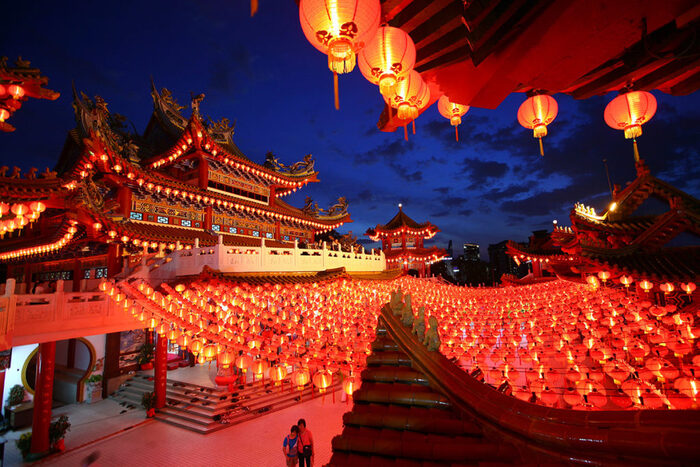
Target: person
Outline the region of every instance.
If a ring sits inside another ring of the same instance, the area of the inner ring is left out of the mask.
[[[298,454],[300,467],[312,467],[314,457],[314,445],[311,431],[306,428],[306,423],[305,419],[299,419],[297,424],[299,432],[299,439]]]
[[[299,430],[297,425],[292,425],[289,435],[285,437],[283,444],[283,452],[285,456],[285,461],[287,466],[290,467],[296,466],[298,461],[298,440],[299,442],[298,433]]]

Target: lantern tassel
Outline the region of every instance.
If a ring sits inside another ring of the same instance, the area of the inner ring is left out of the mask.
[[[458,126],[455,126],[455,138],[457,142],[459,141],[458,130]]]
[[[634,154],[634,158],[635,162],[639,162],[640,160],[640,158],[636,138],[634,138],[633,141]]]
[[[408,141],[408,138],[407,125],[404,125],[404,132],[405,140]]]
[[[412,122],[412,127],[413,135],[417,134],[416,133],[416,130],[415,121],[414,119]]]
[[[538,138],[539,142],[540,152],[541,156],[544,156],[544,152],[542,138]]]
[[[339,111],[339,102],[338,81],[338,76],[336,72],[333,73],[334,81],[334,97],[335,109]]]

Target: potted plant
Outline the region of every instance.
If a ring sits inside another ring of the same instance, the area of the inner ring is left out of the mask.
[[[31,441],[32,435],[31,431],[22,434],[19,439],[15,440],[16,446],[21,453],[23,459],[26,459],[29,454],[31,446]]]
[[[147,418],[152,418],[155,414],[155,407],[154,409],[155,401],[155,394],[152,392],[145,392],[142,396],[142,405],[146,411]]]
[[[26,392],[22,385],[16,385],[11,388],[5,407],[5,413],[9,415],[9,424],[12,429],[20,428],[31,425],[33,413],[33,402],[24,402]]]
[[[61,452],[65,450],[64,440],[65,434],[69,431],[71,425],[67,416],[62,414],[59,418],[51,423],[49,429],[49,439],[52,451],[57,452]]]
[[[139,353],[137,357],[137,362],[140,366],[140,370],[149,370],[153,368],[152,360],[154,355],[154,345],[149,343],[144,343],[141,347]]]
[[[103,374],[93,374],[86,380],[85,385],[85,401],[90,403],[98,401],[102,399],[102,386]]]

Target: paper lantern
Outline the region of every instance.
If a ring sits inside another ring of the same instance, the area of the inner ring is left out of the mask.
[[[234,361],[234,357],[235,357],[234,353],[230,350],[229,349],[225,349],[224,351],[219,353],[218,356],[218,363],[224,368],[229,368],[229,367]]]
[[[325,370],[321,370],[316,373],[313,378],[313,384],[318,388],[320,393],[324,393],[328,387],[332,384],[332,374]]]
[[[354,69],[356,62],[356,54],[376,32],[378,28],[381,14],[381,6],[379,0],[301,0],[299,4],[299,16],[303,32],[309,42],[316,48],[328,56],[328,65],[334,76],[335,109],[339,109],[337,74],[348,73]]]
[[[611,128],[624,131],[625,139],[633,139],[634,153],[635,161],[639,161],[639,155],[636,138],[642,135],[642,125],[650,120],[654,115],[657,109],[657,103],[655,98],[651,93],[644,91],[633,91],[622,94],[620,94],[607,105],[604,112],[604,117],[605,121]]]
[[[649,292],[653,287],[653,283],[647,280],[644,280],[639,283],[640,288],[642,288],[645,292]]]
[[[301,391],[305,385],[309,383],[310,377],[308,369],[302,368],[293,373],[291,377],[293,384]]]
[[[274,382],[276,386],[281,384],[281,382],[285,379],[287,375],[287,371],[286,366],[281,364],[278,364],[273,366],[270,370],[270,377]]]
[[[245,373],[250,365],[252,359],[247,355],[239,355],[235,360],[235,366],[240,369],[243,373]]]
[[[696,284],[692,282],[688,282],[690,283],[685,283],[681,284],[681,289],[687,293],[689,295],[693,293],[696,288]]]
[[[3,108],[0,108],[0,122],[4,122],[10,115],[9,111]]]
[[[660,284],[660,289],[667,295],[674,291],[675,289],[674,285],[671,283],[667,282],[661,285]]]
[[[26,205],[19,203],[15,204],[13,204],[11,209],[12,213],[16,215],[19,218],[23,217],[28,211],[28,207]]]
[[[372,83],[378,85],[383,96],[391,96],[398,81],[407,75],[414,67],[416,56],[416,50],[413,41],[409,35],[401,29],[389,26],[379,27],[375,34],[367,43],[359,55],[359,68],[364,77]]]
[[[466,105],[458,104],[450,101],[446,95],[442,95],[438,101],[438,110],[442,116],[450,120],[450,124],[455,127],[455,135],[456,141],[459,141],[458,136],[458,125],[461,124],[461,117],[466,114],[470,107]]]
[[[7,87],[8,94],[9,93],[12,97],[12,98],[17,100],[22,98],[25,94],[24,90],[21,86],[17,85],[11,85]]]
[[[523,127],[533,130],[533,136],[539,140],[540,154],[544,157],[542,138],[547,135],[547,127],[556,117],[558,113],[558,105],[555,99],[548,95],[541,94],[532,96],[527,99],[521,104],[518,110],[517,117],[519,122]]]

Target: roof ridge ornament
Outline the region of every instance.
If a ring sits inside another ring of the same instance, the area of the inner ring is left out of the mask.
[[[275,154],[270,151],[266,154],[266,160],[263,165],[281,174],[295,176],[305,176],[313,174],[315,162],[311,153],[307,154],[303,157],[303,160],[295,163],[290,166],[281,163]]]

